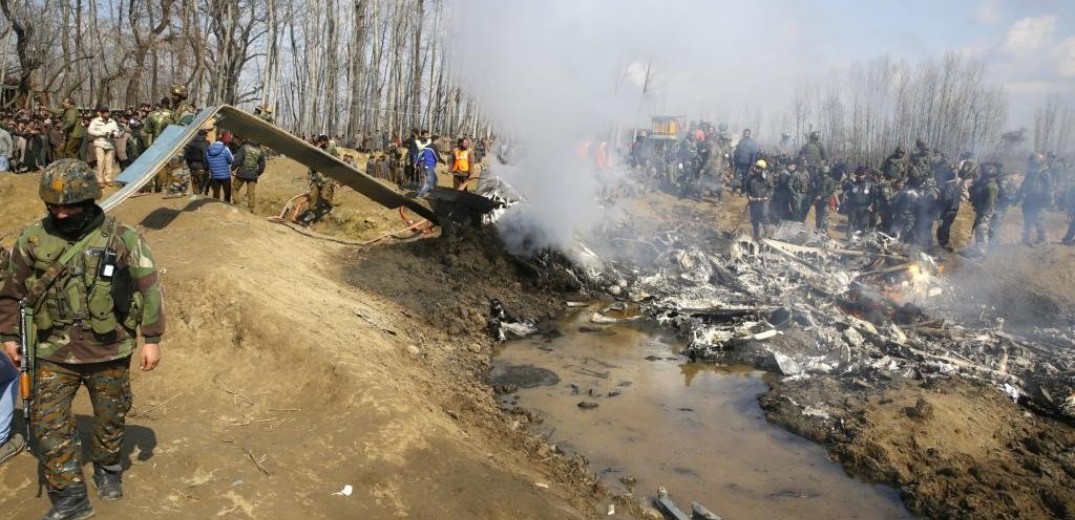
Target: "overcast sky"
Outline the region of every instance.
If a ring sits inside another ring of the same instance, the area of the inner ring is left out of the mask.
[[[827,0],[823,2],[809,2],[814,7],[804,10],[803,26],[833,27],[824,20],[845,20],[842,26],[816,41],[816,49],[834,63],[850,59],[865,59],[885,53],[915,59],[938,57],[951,49],[984,59],[989,65],[993,80],[1002,85],[1011,94],[1012,124],[1025,124],[1028,113],[1050,93],[1062,94],[1075,104],[1075,0],[958,0],[936,1],[918,0],[882,1]]]
[[[958,51],[987,61],[992,82],[1004,87],[1010,96],[1010,127],[1029,126],[1033,111],[1050,92],[1062,95],[1075,107],[1075,0],[540,0],[468,0],[462,3],[466,27],[456,40],[467,56],[461,70],[481,79],[475,87],[494,99],[498,92],[513,107],[520,102],[518,94],[539,89],[562,105],[592,105],[594,99],[607,103],[613,90],[623,97],[622,89],[613,86],[634,58],[651,61],[669,85],[668,98],[681,106],[665,108],[684,113],[710,112],[735,117],[732,113],[785,105],[797,83],[824,81],[824,75],[845,69],[849,64],[887,55],[913,63],[927,59],[940,59],[946,52]],[[547,99],[537,105],[542,111],[548,108]]]

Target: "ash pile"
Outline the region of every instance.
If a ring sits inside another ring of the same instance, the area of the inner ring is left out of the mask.
[[[967,326],[942,317],[955,294],[935,259],[881,234],[866,235],[845,246],[794,222],[784,222],[770,238],[756,242],[748,237],[732,238],[702,249],[697,239],[685,240],[671,232],[643,242],[655,253],[654,262],[645,266],[613,258],[602,258],[600,273],[571,267],[573,273],[591,273],[590,284],[621,300],[637,303],[660,324],[677,329],[688,342],[687,354],[693,361],[751,365],[787,377],[802,378],[825,374],[868,385],[897,376],[917,379],[955,375],[988,382],[1031,409],[1069,421],[1075,420],[1075,346],[1069,333],[1056,329],[1015,332],[1005,331],[1001,320],[982,326]],[[611,314],[594,316],[594,322],[616,321]]]

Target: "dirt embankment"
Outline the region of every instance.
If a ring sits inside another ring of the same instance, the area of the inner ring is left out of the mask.
[[[273,159],[260,190],[259,216],[213,200],[148,196],[131,199],[117,210],[118,217],[145,232],[163,272],[170,323],[159,370],[133,376],[135,404],[130,416],[126,450],[125,501],[95,504],[101,516],[121,519],[151,516],[167,518],[592,518],[598,506],[582,464],[555,453],[553,447],[529,437],[498,412],[491,394],[478,380],[493,353],[483,329],[487,297],[496,296],[522,313],[548,314],[555,300],[517,275],[490,237],[442,243],[436,239],[404,244],[382,242],[368,249],[312,239],[262,217],[279,209],[273,205],[302,190],[303,168],[285,159]],[[8,519],[37,518],[49,505],[38,493],[36,460],[23,454],[0,468],[0,509]],[[36,176],[0,176],[0,226],[7,246],[20,227],[40,216],[43,209],[36,197]],[[345,192],[339,212],[361,214],[352,238],[370,238],[404,225],[397,215]],[[89,439],[90,412],[84,394],[75,406],[84,439]],[[323,223],[322,232],[355,218]],[[352,496],[333,495],[348,485],[354,487]]]

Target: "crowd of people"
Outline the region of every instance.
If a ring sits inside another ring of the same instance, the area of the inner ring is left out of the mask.
[[[495,136],[473,139],[468,135],[463,135],[453,140],[447,137],[432,134],[427,130],[413,129],[407,139],[387,139],[381,149],[373,148],[364,150],[368,155],[364,171],[369,175],[392,182],[402,190],[409,190],[415,197],[428,198],[437,185],[436,164],[445,164],[451,177],[453,189],[466,191],[473,188],[474,180],[480,176],[487,152],[495,142]]]
[[[1071,225],[1062,242],[1075,246],[1075,173],[1064,160],[1051,153],[1034,152],[1022,169],[1011,169],[996,160],[979,162],[971,152],[962,152],[956,161],[919,138],[910,153],[900,144],[878,165],[852,164],[849,160],[829,157],[819,132],[811,132],[798,151],[792,151],[790,135],[784,133],[776,146],[763,147],[747,128],[735,144],[727,127],[694,122],[681,137],[653,139],[646,131],[638,132],[627,154],[627,161],[643,184],[694,197],[711,194],[720,202],[727,187],[747,198],[754,237],[768,236],[770,226],[783,221],[805,222],[813,208],[815,228],[827,233],[831,211],[847,215],[847,238],[876,231],[926,250],[937,247],[952,251],[951,229],[961,205],[968,202],[974,213],[974,245],[965,252],[974,256],[985,255],[996,242],[1000,225],[1009,209],[1020,204],[1024,214],[1023,244],[1044,244],[1048,238],[1043,222],[1045,211],[1053,208],[1068,211]]]
[[[110,180],[113,174],[127,166],[146,150],[168,124],[188,124],[195,116],[196,110],[187,100],[187,89],[179,84],[169,89],[169,94],[155,104],[146,103],[114,111],[104,104],[91,108],[80,108],[69,98],[63,99],[58,107],[50,108],[44,102],[36,109],[22,109],[0,115],[0,170],[20,173],[43,170],[49,163],[66,158],[78,158],[101,171],[100,180]]]

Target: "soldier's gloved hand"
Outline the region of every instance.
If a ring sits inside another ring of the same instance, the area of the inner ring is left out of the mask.
[[[18,343],[11,341],[5,341],[4,344],[5,353],[15,366],[19,366],[21,359]]]

